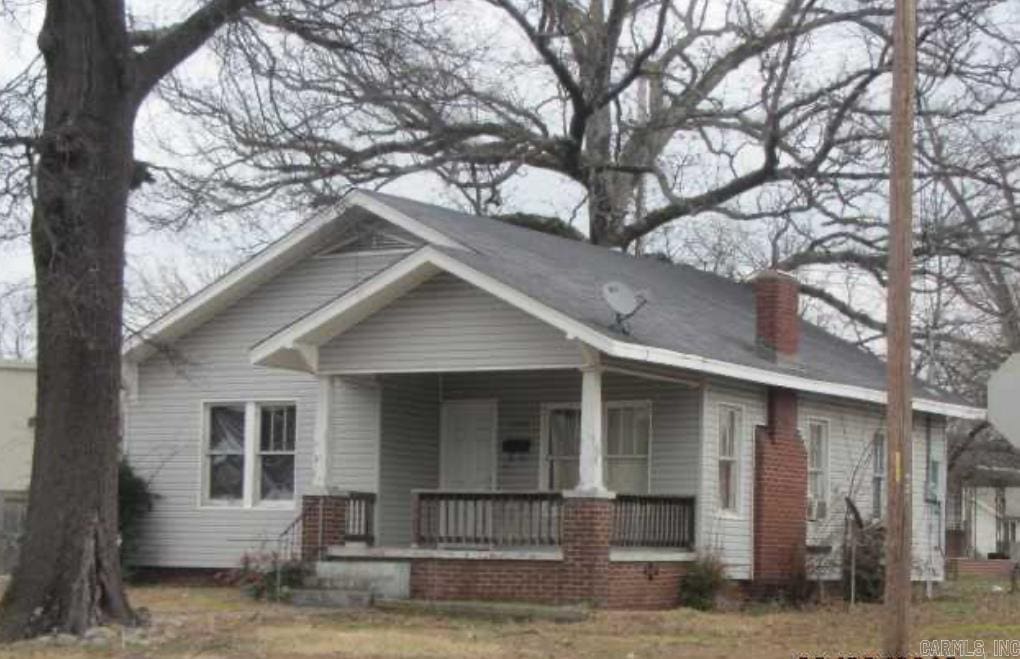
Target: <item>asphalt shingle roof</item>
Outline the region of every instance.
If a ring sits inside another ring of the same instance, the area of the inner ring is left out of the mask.
[[[755,343],[754,297],[751,286],[684,265],[670,264],[657,259],[637,257],[613,250],[395,196],[372,192],[367,194],[471,249],[439,248],[464,263],[601,332],[611,334],[613,315],[601,296],[601,286],[609,280],[620,280],[648,298],[648,304],[629,321],[630,335],[612,334],[615,339],[707,358],[834,383],[886,390],[885,362],[858,347],[806,321],[801,321],[801,341],[796,363],[780,364],[763,355]],[[919,381],[915,382],[915,397],[957,404],[969,404],[961,398]]]

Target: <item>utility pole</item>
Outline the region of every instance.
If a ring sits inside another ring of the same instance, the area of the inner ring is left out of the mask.
[[[913,136],[916,59],[916,0],[895,0],[893,58],[893,77],[890,132],[891,161],[887,311],[888,387],[887,414],[887,481],[888,485],[885,581],[886,624],[883,653],[890,657],[910,656],[909,620],[911,593],[912,419],[910,313],[913,200]]]

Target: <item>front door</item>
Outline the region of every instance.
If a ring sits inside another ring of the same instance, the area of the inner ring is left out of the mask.
[[[497,409],[496,400],[451,400],[443,403],[441,426],[441,489],[448,490],[488,491],[495,488]]]

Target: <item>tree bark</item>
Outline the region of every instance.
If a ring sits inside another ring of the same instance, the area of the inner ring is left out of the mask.
[[[31,230],[37,290],[37,420],[26,534],[12,581],[0,603],[0,642],[54,631],[76,633],[105,622],[132,623],[136,620],[126,597],[120,571],[117,507],[124,247],[128,195],[136,180],[132,133],[139,104],[158,81],[201,46],[219,28],[255,0],[208,0],[181,22],[166,29],[141,52],[132,51],[123,0],[49,0],[39,42],[47,73],[43,131],[36,143],[36,189]]]
[[[117,503],[121,321],[126,210],[133,165],[133,125],[137,104],[131,87],[124,7],[119,0],[66,0],[49,2],[39,44],[47,65],[47,88],[43,132],[38,144],[36,197],[32,221],[32,241],[38,297],[38,356],[36,432],[26,536],[12,582],[0,606],[0,639],[15,639],[53,631],[79,633],[96,624],[111,621],[130,623],[135,619],[124,592],[119,565]]]

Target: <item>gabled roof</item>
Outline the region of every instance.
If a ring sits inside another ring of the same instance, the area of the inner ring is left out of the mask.
[[[356,321],[375,307],[364,300],[374,295],[391,295],[438,270],[450,271],[608,354],[624,358],[669,365],[738,379],[878,403],[885,401],[885,365],[881,360],[809,323],[802,321],[800,350],[795,364],[778,363],[764,356],[756,347],[753,291],[751,287],[686,266],[627,255],[620,252],[381,193],[358,191],[349,196],[346,212],[368,211],[431,243],[350,291],[338,292],[338,298],[259,343],[253,350],[253,361],[273,362],[265,358],[276,348],[296,349],[304,340],[317,340]],[[629,335],[612,332],[613,316],[601,297],[601,285],[610,280],[621,280],[643,294],[649,302],[629,323]],[[955,396],[916,381],[915,409],[969,418],[984,417],[984,411]],[[271,262],[273,256],[256,258]],[[245,269],[257,272],[261,266]]]

